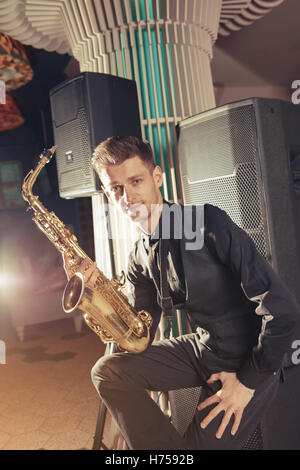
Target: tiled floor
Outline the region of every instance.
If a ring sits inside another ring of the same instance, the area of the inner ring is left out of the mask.
[[[90,379],[90,370],[98,358],[104,354],[105,347],[98,337],[84,324],[82,333],[76,333],[71,318],[27,327],[25,333],[25,341],[21,343],[11,329],[5,339],[6,347],[6,364],[0,364],[0,449],[5,450],[53,449],[58,450],[92,449],[99,405],[99,397]]]

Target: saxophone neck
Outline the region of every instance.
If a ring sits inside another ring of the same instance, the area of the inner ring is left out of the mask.
[[[56,149],[56,146],[54,146],[49,149],[46,149],[41,153],[39,162],[34,170],[31,170],[26,176],[23,183],[22,188],[22,193],[23,199],[30,205],[29,209],[38,198],[38,197],[33,195],[32,190],[34,184],[39,174],[45,165],[49,163]]]

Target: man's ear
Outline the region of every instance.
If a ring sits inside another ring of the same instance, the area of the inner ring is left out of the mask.
[[[153,177],[158,187],[162,186],[162,172],[161,168],[158,165],[154,167],[153,173]]]

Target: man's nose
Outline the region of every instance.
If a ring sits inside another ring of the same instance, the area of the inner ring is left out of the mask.
[[[123,186],[123,192],[122,197],[125,203],[128,204],[132,203],[134,202],[134,198],[133,191],[128,187]]]

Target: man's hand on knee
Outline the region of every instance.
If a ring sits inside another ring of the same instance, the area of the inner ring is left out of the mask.
[[[221,438],[233,414],[234,416],[234,423],[231,430],[231,434],[235,435],[239,427],[242,418],[243,412],[245,408],[253,397],[255,390],[245,387],[237,378],[236,373],[226,372],[219,372],[221,373],[212,374],[206,383],[212,383],[220,379],[223,387],[215,394],[200,403],[197,407],[199,411],[214,403],[218,403],[201,422],[201,428],[205,429],[208,424],[221,412],[225,412],[221,424],[218,429],[216,435],[217,438]]]

